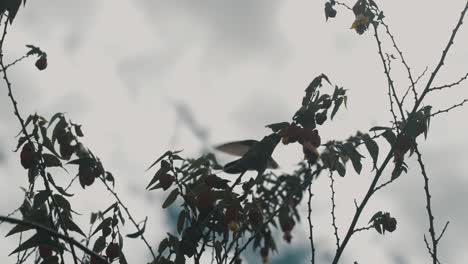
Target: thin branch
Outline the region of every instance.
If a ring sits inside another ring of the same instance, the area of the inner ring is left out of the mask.
[[[337,250],[338,251],[340,245],[340,241],[338,233],[338,228],[336,224],[335,207],[336,207],[335,200],[334,182],[332,170],[330,173],[329,177],[331,181],[330,185],[331,191],[331,196],[332,208],[331,212],[332,220],[332,225],[334,229],[334,233],[336,242]]]
[[[103,183],[109,192],[112,194],[119,204],[125,211],[128,217],[133,224],[134,226],[137,230],[137,232],[141,234],[140,236],[142,240],[143,240],[150,252],[154,260],[156,260],[156,256],[151,246],[148,242],[144,235],[141,231],[140,228],[130,213],[128,209],[123,202],[122,202],[117,194],[105,181],[104,179],[100,178]]]
[[[396,43],[394,36],[390,33],[389,27],[382,19],[381,24],[385,27],[387,34],[389,36],[393,44],[393,46],[398,53],[402,62],[402,63],[405,67],[407,71],[409,80],[410,80],[410,84],[411,90],[412,90],[414,95],[414,99],[417,100],[418,96],[415,85],[416,83],[413,78],[411,71],[411,69],[408,65],[404,57],[403,53]]]
[[[390,85],[388,85],[388,95],[390,106],[390,111],[392,115],[394,122],[394,124],[397,124],[397,117],[394,110],[394,104],[392,94],[392,90]],[[391,66],[391,60],[387,53],[388,67],[388,76],[390,76]],[[383,63],[386,64],[385,60],[384,59]]]
[[[432,243],[432,254],[433,264],[437,264],[438,257],[437,256],[437,249],[438,241],[436,238],[434,226],[434,217],[432,211],[431,200],[431,196],[429,188],[429,181],[425,167],[425,166],[422,160],[422,156],[420,152],[419,151],[418,147],[415,148],[415,153],[417,154],[417,158],[419,165],[421,169],[421,174],[423,175],[424,181],[424,187],[426,202],[426,207],[429,220],[429,232],[431,237]]]
[[[344,7],[351,11],[352,11],[352,8],[345,3],[339,2],[340,1],[335,1],[336,4]]]
[[[378,170],[377,170],[372,182],[365,196],[357,210],[354,216],[346,234],[332,262],[332,264],[337,264],[344,250],[352,235],[357,222],[367,203],[374,192],[374,189],[383,172],[383,171],[391,159],[394,147],[392,147],[388,153],[385,159]],[[427,83],[425,88],[419,98],[416,102],[410,114],[411,115],[416,112],[419,107],[432,84],[435,77],[442,66],[444,62],[446,56],[460,27],[463,22],[464,17],[468,8],[468,0],[461,14],[457,24],[454,29],[447,45],[443,51],[442,55],[436,68],[430,77]],[[407,129],[406,124],[403,128],[403,131]]]
[[[10,63],[5,66],[5,70],[6,70],[10,67],[21,61],[26,58],[32,55],[33,54],[26,54],[12,62],[13,63]],[[2,69],[0,69],[0,72],[5,71]]]
[[[428,69],[427,65],[426,67],[422,73],[418,76],[414,83],[415,86],[423,76],[424,76]],[[406,97],[409,93],[409,91],[412,89],[412,85],[409,85],[401,101],[402,103],[403,104]]]
[[[462,82],[468,78],[468,74],[467,72],[464,76],[457,81],[453,83],[444,85],[437,87],[433,87],[428,90],[430,91],[440,90],[453,87],[458,85]]]
[[[372,229],[373,228],[375,227],[372,225],[369,226],[355,229],[353,232],[354,233],[360,232]]]
[[[315,248],[313,236],[313,227],[311,217],[312,212],[311,205],[312,195],[313,197],[311,190],[311,183],[308,187],[308,195],[309,193],[308,202],[308,213],[309,231],[309,238],[311,246],[311,254],[312,252],[311,260],[311,264],[315,264]],[[309,168],[310,170],[310,166],[309,164]]]
[[[378,34],[377,25],[373,24],[374,31],[374,35],[377,43],[378,49],[378,53],[381,59],[384,69],[384,73],[387,78],[387,81],[390,91],[391,89],[392,95],[397,105],[402,119],[405,120],[405,116],[404,114],[403,107],[398,97],[394,86],[394,82],[390,74],[390,70],[387,66],[386,61],[383,55],[382,47],[382,43],[380,39]],[[396,121],[396,117],[394,113],[392,112],[394,116],[395,121]]]
[[[18,109],[16,100],[14,98],[12,91],[12,85],[9,80],[3,60],[3,46],[7,32],[8,24],[8,20],[6,20],[4,27],[3,33],[2,37],[0,41],[0,64],[3,74],[3,79],[4,79],[8,89],[8,95],[13,106],[15,115],[21,124],[22,132],[27,139],[29,143],[32,143],[30,138],[27,132],[25,124],[23,119],[20,114]],[[45,187],[48,192],[52,193],[46,176],[44,164],[42,163],[40,167],[40,174],[44,182]],[[67,229],[62,220],[60,211],[58,211],[58,216],[60,224],[66,236],[69,236]],[[70,244],[71,251],[75,264],[78,264],[76,259],[77,259],[74,248],[73,244]],[[59,208],[57,203],[52,195],[50,197],[55,208]]]
[[[452,106],[448,108],[441,110],[435,112],[430,115],[432,117],[438,115],[442,113],[447,113],[452,110],[459,107],[463,106],[467,101],[468,103],[468,99],[465,99],[459,103]]]
[[[422,93],[420,97],[416,102],[412,111],[410,112],[416,112],[423,100],[426,95],[428,94],[433,81],[437,75],[439,71],[444,64],[445,59],[448,53],[454,42],[455,37],[459,29],[463,23],[463,20],[465,16],[468,9],[468,1],[467,1],[464,8],[461,13],[458,21],[454,29],[453,30],[449,40],[446,46],[443,51],[438,63],[435,69],[432,73],[427,83],[425,88]]]
[[[44,226],[37,223],[28,221],[26,220],[22,220],[10,217],[0,216],[0,220],[13,224],[18,224],[25,227],[28,227],[45,232],[51,236],[56,238],[61,239],[69,244],[72,244],[86,253],[98,259],[104,263],[109,264],[109,262],[98,254],[93,251],[71,237],[62,234],[57,232],[56,231]]]
[[[448,221],[447,221],[440,235],[439,236],[436,240],[438,243],[439,241],[443,236],[450,222]]]
[[[373,192],[374,192],[374,193],[380,189],[384,188],[386,186],[391,183],[396,179],[399,177],[395,177],[397,178],[393,178],[382,184],[375,188]]]

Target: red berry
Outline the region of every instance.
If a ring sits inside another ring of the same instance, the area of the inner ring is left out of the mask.
[[[263,247],[262,249],[261,247],[260,254],[262,258],[262,262],[264,263],[268,263],[268,259],[269,249],[267,247]]]
[[[385,223],[384,221],[384,226],[385,230],[390,231],[388,232],[392,232],[396,230],[396,228],[397,222],[395,218],[391,217],[391,218],[386,219]]]
[[[197,204],[199,208],[206,209],[214,207],[215,199],[213,192],[211,191],[204,191],[206,192],[202,192],[197,198]]]
[[[53,251],[51,247],[46,245],[42,245],[40,246],[39,247],[39,254],[43,259],[44,257],[44,259],[49,257],[52,256]]]
[[[235,222],[237,222],[239,217],[239,211],[237,207],[231,206],[226,209],[225,218],[227,224],[234,221]]]
[[[118,244],[116,243],[111,243],[107,246],[106,250],[106,254],[108,258],[109,258],[111,262],[120,255],[119,254],[120,249]]]
[[[24,145],[20,154],[20,158],[22,166],[26,169],[28,169],[32,167],[34,165],[35,161],[35,149],[33,143],[29,143],[29,142]]]
[[[238,226],[237,226],[239,219],[239,211],[237,207],[231,206],[226,209],[225,217],[225,221],[231,231],[235,232],[236,231]]]
[[[259,209],[258,209],[254,207],[250,209],[248,213],[248,217],[249,221],[252,226],[256,226],[262,223],[263,217]]]
[[[286,144],[293,143],[299,140],[303,128],[300,127],[293,123],[288,127],[282,130],[281,132],[282,140],[283,144]]]
[[[310,142],[313,146],[318,147],[319,147],[321,143],[321,139],[316,129],[306,128],[302,130],[299,141],[301,143],[306,142]]]
[[[91,264],[105,264],[106,262],[94,256],[91,256],[90,263]],[[106,259],[106,257],[101,255],[101,258]]]
[[[291,218],[290,218],[285,221],[285,222],[281,224],[282,231],[284,232],[283,238],[289,243],[291,241],[292,237],[291,232],[295,224],[294,220]]]
[[[42,54],[36,62],[35,65],[37,68],[38,69],[42,71],[43,70],[47,68],[47,58],[46,54]]]
[[[286,231],[288,232],[284,232],[283,237],[283,238],[286,242],[290,243],[292,239],[292,236],[290,231]]]

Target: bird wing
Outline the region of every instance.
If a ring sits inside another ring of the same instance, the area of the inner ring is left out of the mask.
[[[276,169],[280,168],[279,167],[279,164],[271,157],[270,157],[267,163],[267,168]]]
[[[242,141],[238,141],[230,142],[216,146],[215,149],[225,153],[237,156],[241,156],[241,157],[245,155],[251,147],[253,145],[259,141],[253,140],[244,140]]]

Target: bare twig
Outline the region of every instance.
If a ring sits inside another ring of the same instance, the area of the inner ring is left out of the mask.
[[[450,222],[448,221],[447,221],[441,233],[437,239],[436,238],[437,243],[443,236]]]
[[[429,221],[429,232],[431,237],[432,243],[432,253],[431,255],[433,260],[433,264],[436,264],[438,259],[437,253],[437,249],[438,241],[436,238],[434,226],[434,217],[432,211],[431,200],[431,196],[429,188],[429,181],[425,167],[425,166],[422,160],[422,156],[420,152],[419,151],[418,147],[415,148],[415,153],[417,154],[417,158],[419,165],[421,169],[421,174],[423,175],[424,181],[424,187],[426,202],[426,207],[428,215]],[[427,245],[427,240],[426,243]]]
[[[439,71],[444,64],[445,59],[448,53],[454,42],[455,37],[459,29],[463,23],[464,18],[468,9],[468,1],[467,1],[464,8],[461,13],[458,21],[454,29],[453,30],[449,40],[446,46],[443,51],[438,63],[436,67],[432,73],[420,97],[416,102],[411,112],[416,112],[422,102],[424,98],[429,92],[433,81],[437,75]]]
[[[413,78],[410,67],[408,65],[404,57],[403,53],[396,43],[394,36],[390,33],[389,27],[382,19],[381,23],[385,28],[388,36],[389,36],[393,44],[393,46],[398,53],[400,57],[402,63],[405,67],[407,71],[409,80],[410,80],[410,84],[411,90],[412,90],[414,95],[414,99],[417,100],[418,96],[415,85],[416,83]]]
[[[369,226],[355,229],[353,232],[354,233],[360,232],[363,231],[369,230],[375,227],[372,225]]]
[[[387,81],[389,89],[390,90],[392,94],[389,98],[393,97],[397,105],[402,119],[405,120],[405,117],[402,104],[399,99],[394,86],[394,82],[390,74],[390,70],[388,66],[387,65],[386,60],[384,57],[382,49],[382,43],[379,37],[378,31],[377,29],[377,25],[373,25],[374,31],[374,35],[377,43],[378,49],[378,53],[381,59],[384,69],[385,76],[387,77]],[[395,123],[397,119],[395,113],[393,112],[392,99],[390,99],[391,106],[391,110],[395,121]]]
[[[352,8],[345,3],[339,2],[340,1],[335,1],[336,4],[342,6],[351,11],[352,11]]]
[[[375,192],[384,187],[393,182],[396,178],[393,178],[384,183],[376,187],[373,192],[375,193]]]
[[[418,76],[414,83],[415,86],[423,76],[424,76],[428,69],[427,65],[426,67],[422,73]],[[409,85],[401,101],[403,105],[405,99],[409,92],[412,88],[412,85]]]
[[[311,183],[308,187],[308,195],[309,193],[308,202],[308,213],[309,231],[309,238],[311,246],[311,254],[312,252],[311,260],[311,264],[315,264],[315,248],[313,234],[313,226],[311,218],[312,211],[311,206],[312,195],[311,188]],[[309,168],[310,170],[310,166],[309,164]]]
[[[428,90],[430,91],[441,90],[446,88],[450,88],[458,85],[462,82],[468,78],[468,74],[467,72],[464,76],[457,81],[453,83],[440,86],[436,87],[433,87]]]
[[[430,115],[432,117],[438,115],[442,113],[447,113],[452,110],[459,107],[463,106],[467,101],[468,103],[468,99],[465,99],[459,103],[452,106],[448,108],[441,110],[439,110],[435,112]]]
[[[29,143],[32,143],[28,133],[23,119],[20,114],[18,109],[16,100],[14,98],[12,91],[12,85],[9,80],[3,60],[3,46],[7,32],[8,24],[8,18],[4,24],[4,28],[1,40],[0,41],[0,64],[3,74],[3,79],[4,79],[8,89],[8,95],[13,106],[15,115],[19,121],[21,126],[22,132],[27,139]],[[45,167],[41,163],[40,170],[40,174],[43,180],[46,190],[50,193],[52,193],[47,178],[46,179]],[[61,213],[58,209],[58,216],[60,224],[66,236],[69,236],[67,229],[61,217]],[[73,244],[70,244],[71,251],[75,264],[78,264]],[[56,208],[59,208],[52,194],[50,197],[55,208]]]
[[[388,153],[385,159],[378,170],[377,170],[375,175],[364,198],[356,211],[351,223],[345,236],[331,264],[337,264],[343,252],[353,233],[353,231],[358,221],[360,216],[364,209],[367,203],[374,192],[374,189],[384,170],[391,159],[394,146]],[[416,102],[410,114],[415,113],[421,104],[425,96],[428,92],[429,87],[431,87],[433,81],[443,64],[446,56],[450,48],[453,45],[453,41],[459,29],[463,22],[464,17],[468,8],[468,0],[466,4],[454,29],[448,43],[444,49],[441,57],[435,69],[432,73],[425,87],[425,88]],[[405,124],[402,130],[404,131],[407,129]]]
[[[335,199],[334,183],[333,174],[331,170],[330,173],[329,177],[331,181],[330,185],[331,191],[331,197],[332,207],[331,211],[332,221],[332,225],[334,229],[334,233],[336,242],[337,250],[338,251],[340,245],[340,241],[338,233],[338,228],[336,224],[336,220],[335,209],[336,208]]]
[[[5,66],[5,70],[6,70],[10,67],[21,61],[26,58],[32,55],[33,54],[26,54],[12,62]],[[4,71],[2,70],[4,69],[0,69],[0,72]]]

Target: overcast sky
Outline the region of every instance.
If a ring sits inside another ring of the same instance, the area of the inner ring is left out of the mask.
[[[387,85],[373,36],[370,31],[361,36],[349,29],[354,19],[353,13],[339,8],[337,18],[326,23],[323,11],[324,1],[239,0],[235,1],[206,0],[202,1],[178,0],[85,0],[77,1],[57,0],[41,1],[31,0],[20,11],[8,35],[4,53],[8,62],[26,53],[25,43],[37,45],[48,53],[49,67],[41,73],[34,66],[34,59],[26,60],[9,70],[13,88],[23,115],[36,111],[46,116],[65,111],[73,121],[84,125],[85,142],[117,178],[116,188],[138,220],[150,216],[146,236],[156,245],[170,229],[167,216],[160,206],[164,193],[143,191],[150,177],[143,172],[151,161],[169,148],[184,149],[184,155],[197,155],[204,145],[248,138],[257,139],[269,132],[264,125],[289,120],[299,106],[306,86],[317,74],[326,73],[333,83],[348,89],[348,109],[339,113],[334,121],[319,129],[322,140],[345,139],[357,130],[365,131],[375,125],[388,125],[391,117],[387,100]],[[459,109],[432,120],[428,141],[420,143],[431,181],[436,228],[439,232],[446,220],[450,220],[450,226],[440,245],[441,263],[457,263],[467,257],[468,215],[465,202],[468,197],[466,118],[467,109]],[[374,232],[362,232],[354,237],[344,254],[343,263],[422,263],[430,260],[422,238],[429,228],[424,205],[423,180],[415,163],[410,161],[410,171],[376,196],[362,217],[361,226],[378,210],[389,211],[399,220],[396,232],[382,236]],[[426,67],[432,72],[466,1],[393,0],[377,2],[386,15],[386,19],[415,74],[419,75]],[[18,186],[26,186],[27,178],[19,163],[17,154],[11,152],[16,143],[14,137],[19,129],[4,89],[0,98],[0,208],[0,214],[7,214],[18,206],[23,195]],[[318,255],[324,262],[334,251],[330,213],[329,177],[320,177],[314,184],[314,217]],[[338,226],[342,237],[354,212],[353,199],[361,200],[372,176],[370,162],[366,163],[361,175],[348,174],[346,178],[336,177]],[[440,75],[435,81],[435,85],[456,81],[468,71],[468,29],[462,27]],[[79,198],[71,200],[78,212],[87,212],[108,206],[114,200],[97,184],[83,191],[77,186],[74,190]],[[456,88],[429,96],[427,101],[437,109],[446,108],[468,97],[468,82]],[[299,148],[279,146],[274,155],[284,169],[290,169],[303,157]],[[143,263],[150,260],[140,240],[127,241],[126,251],[130,263]],[[293,230],[293,244],[282,247],[283,251],[308,249],[305,225],[304,232]],[[16,239],[0,239],[1,259],[14,248]],[[395,66],[398,87],[404,91],[408,84],[403,68]],[[73,176],[57,170],[64,183]],[[194,135],[187,124],[196,127],[203,140]],[[77,220],[85,227],[89,215],[84,215]],[[185,112],[190,113],[190,122],[180,121]],[[219,156],[224,163],[233,157]],[[10,228],[1,225],[2,235]],[[309,262],[307,254],[302,263]]]

